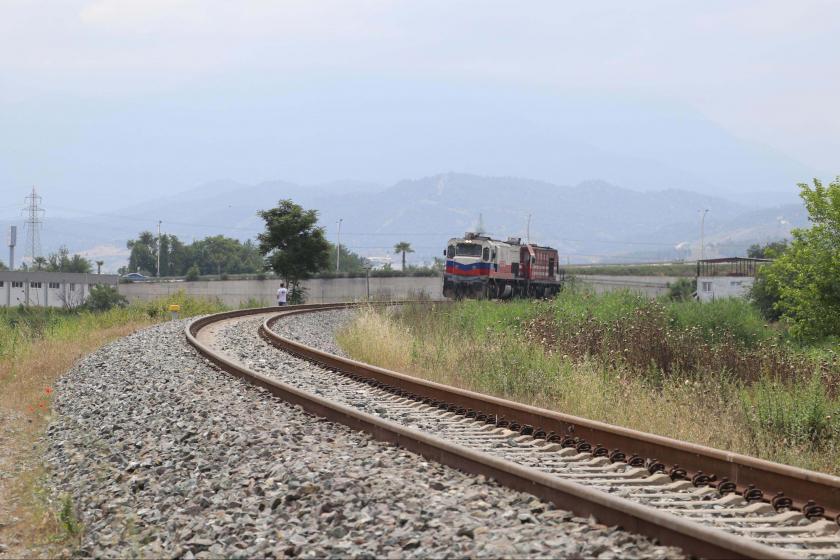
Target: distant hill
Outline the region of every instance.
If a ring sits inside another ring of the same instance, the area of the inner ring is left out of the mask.
[[[408,240],[416,250],[409,262],[429,261],[441,253],[447,239],[477,228],[480,216],[487,232],[497,237],[525,236],[530,214],[530,237],[533,242],[555,246],[573,262],[601,262],[621,260],[658,260],[695,256],[699,253],[700,208],[709,208],[705,226],[708,255],[741,254],[750,243],[785,237],[791,227],[803,227],[808,221],[801,204],[759,209],[720,198],[675,189],[651,192],[632,191],[601,181],[587,181],[575,186],[563,186],[529,179],[446,173],[398,183],[386,188],[374,184],[343,182],[309,187],[276,180],[248,186],[234,181],[219,181],[144,204],[100,214],[71,219],[48,217],[43,234],[44,251],[51,251],[64,242],[73,251],[86,251],[91,258],[103,258],[109,271],[126,263],[125,241],[144,229],[154,231],[161,219],[163,231],[177,235],[186,241],[218,233],[242,239],[253,238],[263,227],[255,213],[286,197],[317,211],[331,241],[336,242],[336,222],[342,218],[342,243],[360,254],[369,256],[391,254],[394,243]]]

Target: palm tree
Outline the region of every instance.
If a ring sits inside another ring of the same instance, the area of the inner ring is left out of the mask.
[[[38,256],[33,259],[32,263],[33,267],[37,270],[42,270],[47,267],[48,262],[46,258],[42,256]]]
[[[101,268],[104,263],[104,261],[102,260],[96,260],[95,263],[97,266],[97,274],[101,274]]]
[[[413,253],[414,251],[408,242],[402,241],[394,245],[394,250],[395,254],[402,253],[402,270],[405,271],[406,267],[406,253]]]

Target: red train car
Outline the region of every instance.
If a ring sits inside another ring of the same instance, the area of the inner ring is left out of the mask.
[[[472,297],[476,298],[551,297],[562,287],[563,273],[558,267],[559,259],[557,249],[530,244],[522,244],[519,238],[511,238],[506,241],[495,240],[483,235],[468,233],[462,238],[451,238],[444,253],[447,258],[444,279],[443,292],[445,297],[453,298]]]

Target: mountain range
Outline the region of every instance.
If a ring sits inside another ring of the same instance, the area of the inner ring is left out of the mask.
[[[45,254],[65,243],[71,251],[105,261],[106,270],[114,270],[127,262],[126,241],[144,230],[156,231],[159,220],[163,232],[177,235],[186,242],[216,234],[251,240],[263,227],[256,213],[286,198],[318,211],[320,222],[333,244],[338,240],[338,223],[341,219],[341,243],[363,256],[393,255],[393,244],[407,240],[415,250],[408,262],[427,262],[441,254],[447,239],[480,228],[498,239],[513,236],[556,247],[568,262],[640,261],[695,257],[699,256],[701,209],[708,209],[704,225],[705,256],[742,255],[749,244],[787,237],[791,228],[807,225],[807,214],[800,203],[781,204],[760,194],[735,200],[676,189],[642,192],[619,187],[603,181],[587,181],[571,187],[515,177],[488,177],[458,173],[446,173],[402,182],[386,187],[372,183],[342,181],[312,186],[280,181],[248,185],[229,180],[216,181],[180,193],[105,213],[79,213],[74,217],[47,217],[42,232],[42,249]]]

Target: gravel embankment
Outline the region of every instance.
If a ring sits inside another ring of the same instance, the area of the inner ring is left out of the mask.
[[[183,322],[172,322],[122,339],[87,357],[63,377],[57,387],[57,418],[47,436],[56,492],[70,494],[85,530],[78,555],[104,557],[250,557],[261,556],[448,557],[452,556],[637,557],[676,557],[680,551],[651,544],[647,539],[572,516],[531,497],[433,463],[340,426],[314,418],[208,366],[183,340]],[[319,319],[307,328],[304,316],[289,324],[312,345],[328,345],[332,328],[343,318]],[[274,368],[293,373],[300,361],[277,361]]]

